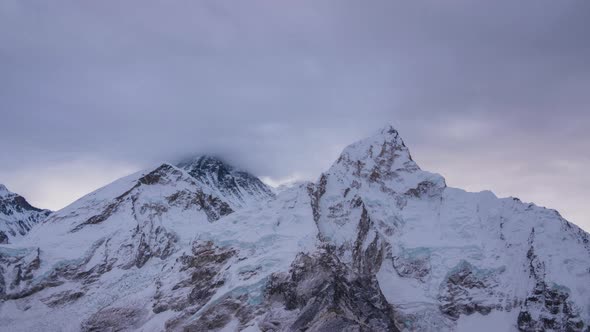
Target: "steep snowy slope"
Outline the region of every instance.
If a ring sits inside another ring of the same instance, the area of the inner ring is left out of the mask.
[[[39,209],[32,206],[27,202],[25,198],[17,194],[10,192],[4,185],[0,184],[0,244],[9,243],[19,239],[30,231],[32,227],[47,217],[52,211]]]
[[[258,178],[245,171],[239,170],[224,162],[221,159],[210,156],[201,156],[186,160],[178,164],[179,167],[185,170],[202,184],[227,201],[233,209],[241,208],[262,201],[266,201],[274,196],[273,191]]]
[[[119,298],[132,299],[126,296],[142,290],[142,286],[153,283],[159,272],[160,264],[183,248],[189,247],[193,236],[203,227],[232,211],[227,203],[205,191],[190,175],[168,164],[164,164],[156,168],[129,176],[86,196],[62,210],[55,213],[42,224],[35,228],[26,238],[27,248],[7,246],[0,248],[1,275],[0,280],[0,295],[5,302],[1,307],[0,326],[11,326],[16,330],[37,330],[42,331],[79,330],[81,318],[93,313]],[[65,320],[51,319],[62,309]],[[157,270],[151,265],[144,267],[150,261],[157,265]],[[72,317],[72,312],[81,311]]]
[[[265,199],[239,199],[231,193],[232,176],[190,173],[168,164],[118,180],[52,215],[18,244],[0,245],[0,330],[23,331],[79,331],[126,330],[159,331],[464,331],[483,330],[506,331],[590,331],[590,236],[552,211],[511,198],[499,199],[490,192],[472,193],[447,187],[442,176],[420,170],[399,135],[392,127],[386,127],[375,135],[347,147],[335,163],[314,183],[301,183]],[[224,174],[213,161],[197,167],[218,174]]]
[[[321,236],[341,249],[343,259],[362,270],[375,270],[382,292],[395,309],[398,326],[410,330],[434,331],[455,329],[475,316],[480,327],[488,324],[508,330],[586,330],[590,321],[590,246],[588,234],[565,220],[555,211],[523,203],[514,198],[498,199],[491,192],[471,193],[447,187],[441,176],[423,171],[414,163],[406,146],[393,128],[387,127],[373,137],[349,146],[334,165],[320,178],[314,210]],[[362,242],[360,235],[366,233]]]
[[[91,331],[125,328],[141,328],[148,331],[175,330],[196,324],[195,330],[208,330],[197,324],[214,326],[219,323],[202,320],[191,322],[196,311],[208,315],[205,305],[215,308],[216,314],[235,308],[240,300],[246,308],[261,302],[266,283],[272,273],[286,270],[297,254],[314,247],[317,237],[306,186],[284,191],[279,199],[262,203],[233,214],[227,203],[212,195],[187,173],[170,165],[165,164],[160,167],[123,178],[79,200],[70,206],[56,213],[27,237],[30,247],[0,246],[0,294],[2,301],[0,309],[0,326],[15,331]],[[257,315],[253,312],[246,311],[240,314],[251,319]]]

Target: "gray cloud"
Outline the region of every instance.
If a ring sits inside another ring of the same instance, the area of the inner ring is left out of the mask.
[[[461,0],[408,2],[310,1],[102,1],[98,2],[4,0],[0,5],[0,179],[33,200],[57,207],[83,192],[136,168],[198,152],[217,152],[260,175],[276,178],[293,177],[313,178],[327,168],[343,146],[389,122],[395,123],[423,168],[443,173],[451,185],[476,190],[487,189],[557,208],[572,220],[590,230],[590,210],[580,198],[588,197],[590,184],[585,170],[590,163],[587,152],[590,145],[590,41],[590,3],[586,1],[497,1],[484,3]]]

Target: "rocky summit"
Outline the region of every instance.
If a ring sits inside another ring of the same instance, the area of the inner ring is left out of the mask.
[[[8,225],[22,238],[0,245],[0,330],[13,331],[583,331],[590,331],[590,236],[554,211],[512,198],[498,198],[489,191],[474,193],[446,186],[443,176],[422,170],[413,160],[409,150],[394,127],[387,126],[372,136],[348,146],[330,168],[314,182],[300,183],[275,193],[254,176],[213,157],[202,156],[175,165],[165,164],[122,178],[51,214],[28,206],[23,199],[0,198],[0,216],[34,212],[48,217],[27,224],[26,231],[19,232],[17,219],[0,219],[3,233]]]
[[[240,170],[228,164],[216,157],[204,155],[182,161],[177,166],[186,171],[198,181],[200,185],[208,188],[219,196],[224,197],[227,202],[234,208],[240,208],[260,201],[264,201],[274,197],[273,191],[259,179],[246,171]]]
[[[10,192],[4,185],[0,184],[0,244],[5,244],[17,241],[29,232],[33,226],[47,217],[52,211],[37,208],[30,205],[25,198],[17,194]]]

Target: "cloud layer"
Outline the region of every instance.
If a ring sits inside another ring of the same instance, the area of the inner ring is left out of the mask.
[[[450,185],[475,190],[490,189],[501,195],[513,195],[557,209],[573,221],[590,230],[590,210],[584,200],[589,197],[590,99],[590,1],[496,1],[485,3],[462,0],[407,2],[382,1],[172,1],[34,1],[4,0],[0,7],[0,181],[44,207],[59,208],[84,192],[138,168],[200,152],[216,152],[260,175],[277,179],[295,177],[314,179],[336,158],[343,146],[390,122],[399,129],[422,168],[442,173]]]

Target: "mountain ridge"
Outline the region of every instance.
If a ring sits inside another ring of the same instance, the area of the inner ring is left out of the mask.
[[[590,326],[590,235],[561,217],[557,212],[510,198],[498,198],[489,191],[473,193],[447,186],[442,176],[419,169],[397,130],[388,125],[371,136],[346,147],[335,163],[314,182],[302,182],[273,195],[259,195],[239,201],[232,189],[237,182],[229,167],[214,160],[196,165],[198,170],[207,169],[217,176],[191,176],[195,164],[163,164],[113,182],[57,212],[26,236],[27,243],[0,246],[0,326],[9,326],[16,331],[32,330],[93,331],[103,329],[157,331],[325,331],[329,330],[374,331],[467,331],[471,330],[542,331],[589,331]],[[51,319],[67,316],[68,320]]]

